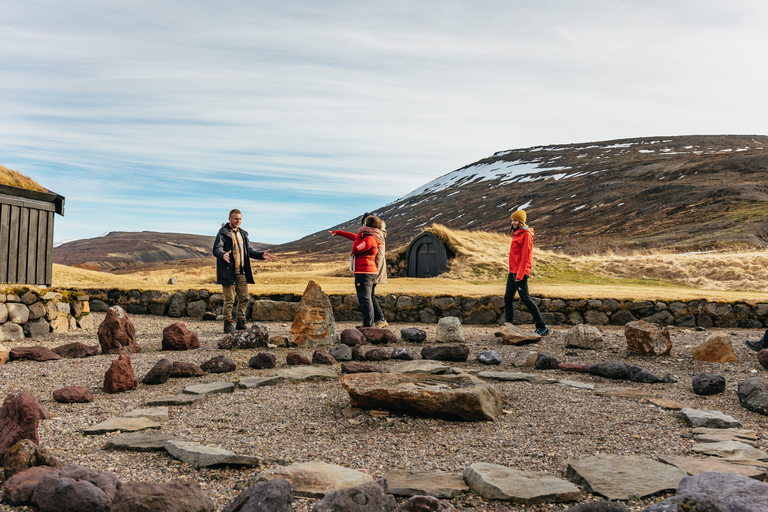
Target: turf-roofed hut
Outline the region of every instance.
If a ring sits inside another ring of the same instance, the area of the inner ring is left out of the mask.
[[[409,245],[407,250],[406,261],[406,273],[407,277],[415,277],[419,278],[434,277],[444,272],[448,269],[448,252],[445,246],[438,236],[431,232],[425,231],[413,239]]]
[[[52,282],[52,257],[54,226],[54,214],[63,215],[65,198],[42,187],[33,180],[15,171],[0,166],[0,284],[21,284],[50,286]]]

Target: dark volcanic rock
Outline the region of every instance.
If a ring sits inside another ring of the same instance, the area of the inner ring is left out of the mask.
[[[200,365],[201,369],[208,373],[226,373],[234,371],[236,368],[236,364],[232,358],[226,355],[220,355],[212,358]]]
[[[480,363],[488,365],[497,365],[501,364],[502,360],[502,355],[497,351],[493,350],[489,350],[477,354],[476,358]]]
[[[224,508],[222,512],[293,512],[294,510],[291,504],[294,500],[294,495],[290,482],[281,478],[275,478],[270,480],[259,482],[245,489],[234,501]]]
[[[389,350],[382,348],[373,348],[375,349],[368,350],[365,354],[365,359],[371,361],[378,361],[389,360],[391,357],[391,353]]]
[[[352,360],[352,350],[349,345],[343,344],[339,344],[334,346],[329,349],[329,354],[337,361],[348,361]]]
[[[343,363],[341,366],[341,370],[343,374],[366,373],[386,373],[387,371],[383,368],[375,365],[355,363]]]
[[[627,380],[640,383],[660,383],[665,382],[664,378],[659,376],[639,366],[633,365],[627,366]]]
[[[319,349],[313,353],[312,362],[314,364],[329,365],[334,365],[337,361],[332,357],[328,351]]]
[[[142,384],[153,385],[157,385],[162,384],[168,381],[171,375],[173,368],[173,362],[166,358],[162,358],[149,371],[142,380]]]
[[[199,366],[193,363],[182,362],[173,362],[170,377],[173,378],[178,378],[197,377],[202,376],[206,373]]]
[[[66,465],[47,473],[41,478],[33,494],[33,501],[38,507],[41,512],[108,512],[120,482],[113,473],[99,471],[76,465]]]
[[[42,410],[39,398],[25,391],[13,391],[6,397],[0,410],[0,462],[6,454],[17,442],[26,439],[39,444],[38,428]]]
[[[269,337],[267,328],[264,324],[258,323],[254,323],[251,327],[243,331],[235,331],[223,337],[218,343],[218,347],[222,349],[250,349],[262,347],[266,347],[269,343]]]
[[[46,473],[56,470],[54,467],[46,466],[35,466],[14,475],[4,482],[3,487],[3,492],[5,500],[13,506],[27,505],[32,503],[32,495],[40,480]]]
[[[94,401],[94,396],[88,388],[83,386],[67,386],[69,387],[60,388],[53,391],[53,397],[55,401],[62,403],[88,403]]]
[[[362,332],[357,329],[346,329],[342,331],[340,337],[341,343],[347,345],[351,347],[358,345],[367,343],[366,339]]]
[[[726,380],[720,373],[705,371],[695,375],[692,380],[692,388],[694,392],[699,395],[705,396],[717,394],[724,392],[726,388]]]
[[[540,352],[537,357],[535,364],[535,368],[538,370],[548,370],[557,369],[560,363],[558,359],[552,355]]]
[[[754,377],[739,383],[737,393],[740,404],[745,408],[753,412],[764,415],[768,415],[768,379],[758,378]]]
[[[406,342],[417,343],[423,342],[427,338],[427,334],[424,330],[417,328],[402,328],[401,331],[401,339]]]
[[[256,369],[264,369],[275,368],[277,364],[277,358],[275,354],[266,352],[259,352],[249,360],[249,367]]]
[[[458,362],[466,362],[469,354],[469,347],[465,344],[457,344],[453,345],[425,346],[420,353],[423,359]]]
[[[363,335],[368,343],[375,344],[392,344],[397,343],[398,340],[395,334],[391,331],[387,329],[371,327],[363,327],[358,329]]]
[[[391,355],[391,359],[404,360],[414,360],[414,355],[410,350],[406,348],[399,347],[393,349]]]
[[[97,355],[100,349],[100,345],[95,345],[89,346],[79,342],[75,342],[67,344],[61,345],[51,350],[63,358],[82,358]]]
[[[588,372],[591,374],[600,376],[606,378],[617,380],[626,380],[628,375],[628,366],[625,362],[619,361],[609,361],[607,362],[596,363],[588,366]]]
[[[39,346],[32,346],[28,347],[14,347],[10,349],[8,358],[10,361],[22,359],[27,359],[42,362],[42,361],[57,360],[62,358],[60,355],[45,347]]]
[[[302,354],[298,352],[292,351],[294,352],[289,352],[286,356],[286,364],[292,366],[310,366],[311,364],[310,360]]]
[[[386,480],[380,480],[345,489],[330,492],[312,508],[312,512],[337,512],[341,511],[348,512],[395,512],[397,505],[394,496],[387,494]]]

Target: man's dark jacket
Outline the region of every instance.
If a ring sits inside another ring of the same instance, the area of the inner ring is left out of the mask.
[[[232,237],[233,235],[229,223],[225,223],[217,234],[215,240],[213,248],[213,253],[216,257],[217,261],[216,270],[217,284],[226,285],[236,285],[235,268],[235,259],[234,255],[230,253],[230,261],[228,264],[223,258],[224,254],[232,250],[234,246]],[[250,258],[259,259],[264,259],[263,254],[265,253],[251,249],[248,238],[248,233],[241,228],[239,229],[244,245],[244,251],[243,271],[248,283],[254,284],[253,274],[251,269]]]

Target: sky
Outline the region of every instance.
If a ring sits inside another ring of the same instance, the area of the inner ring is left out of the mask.
[[[232,208],[239,208],[252,241],[281,244],[341,223],[396,200],[438,177],[500,151],[534,146],[673,135],[710,134],[768,134],[768,65],[768,3],[763,0],[441,0],[437,1],[299,0],[150,0],[2,0],[0,8],[0,164],[20,172],[66,198],[65,216],[55,218],[56,241],[96,237],[110,231],[158,231],[214,235]]]

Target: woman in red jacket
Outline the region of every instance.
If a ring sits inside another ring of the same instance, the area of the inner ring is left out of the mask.
[[[376,266],[377,254],[384,241],[384,236],[382,232],[383,221],[375,215],[367,215],[364,219],[364,225],[357,234],[344,231],[331,231],[332,236],[342,236],[353,241],[351,256],[353,261],[352,267],[355,279],[355,286],[363,317],[363,327],[386,327],[387,323],[375,295],[376,280],[380,269]]]
[[[509,272],[506,285],[505,299],[505,318],[507,323],[512,323],[514,319],[514,311],[513,307],[515,294],[519,293],[521,302],[533,316],[536,328],[535,333],[541,336],[549,335],[549,331],[537,307],[530,297],[527,282],[531,272],[534,230],[526,225],[526,211],[518,210],[511,214],[511,225],[510,234],[512,238],[509,256]]]

